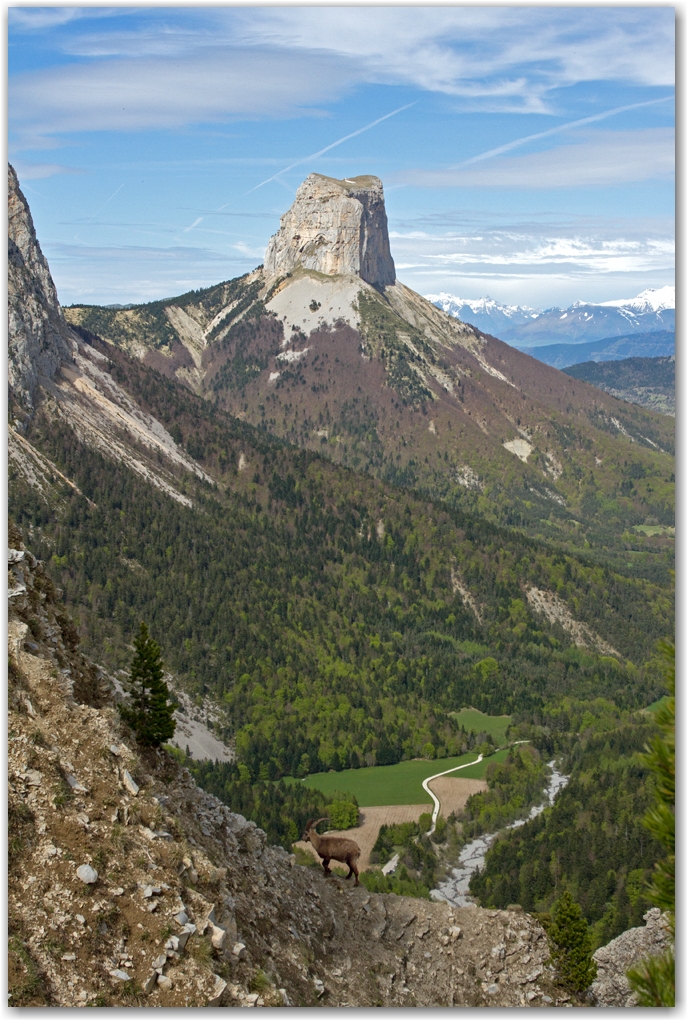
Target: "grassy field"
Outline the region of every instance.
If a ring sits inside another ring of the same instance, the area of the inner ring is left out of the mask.
[[[305,785],[322,790],[327,795],[338,791],[351,793],[355,795],[361,807],[372,806],[433,803],[422,787],[423,780],[432,775],[476,759],[476,755],[471,753],[462,756],[443,759],[408,761],[389,766],[379,766],[310,775],[303,781]],[[455,774],[461,776],[468,774],[474,778],[470,767]]]
[[[663,704],[669,700],[669,695],[665,695],[658,699],[657,701],[646,707],[645,712],[655,713]]]
[[[673,537],[675,533],[675,529],[673,526],[653,525],[635,525],[633,530],[639,533],[644,534],[650,537],[657,535],[666,534]]]
[[[506,731],[511,721],[511,717],[507,715],[501,716],[490,716],[472,708],[464,708],[457,712],[451,714],[469,733],[472,729],[475,733],[484,732],[489,733],[498,747],[504,743]]]
[[[505,760],[509,752],[509,748],[503,748],[492,755],[486,758],[477,764],[468,767],[455,774],[461,778],[484,779],[488,765],[495,762],[501,762]]]

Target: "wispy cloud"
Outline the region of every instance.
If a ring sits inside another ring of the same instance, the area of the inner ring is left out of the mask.
[[[391,177],[394,182],[424,187],[494,187],[520,189],[572,188],[599,187],[650,180],[669,180],[674,172],[675,146],[673,129],[655,128],[632,131],[597,132],[583,141],[572,141],[556,148],[516,157],[498,159],[489,164],[461,165],[455,168],[432,170],[419,169],[399,172]]]
[[[584,82],[615,81],[644,86],[674,85],[674,13],[670,8],[432,7],[283,7],[98,9],[94,8],[12,8],[11,23],[14,31],[49,30],[64,61],[42,71],[21,73],[10,80],[10,107],[13,120],[49,133],[87,130],[164,128],[243,117],[290,116],[342,97],[358,86],[379,84],[408,86],[452,98],[460,109],[559,114],[560,90]],[[126,15],[136,24],[100,30],[87,19]]]
[[[306,112],[317,103],[340,97],[355,80],[351,69],[320,55],[303,62],[301,54],[264,52],[215,48],[180,59],[159,58],[97,61],[64,65],[36,72],[18,74],[9,83],[12,124],[44,133],[173,128],[196,122],[209,122],[240,117],[280,117]]]
[[[38,163],[31,163],[20,160],[14,160],[13,164],[20,181],[25,180],[33,180],[42,179],[62,174],[71,175],[77,175],[83,173],[81,169],[58,164]]]
[[[280,47],[329,52],[357,61],[375,81],[411,83],[424,89],[497,105],[499,100],[511,110],[517,102],[524,113],[549,109],[549,90],[585,81],[619,80],[650,85],[671,85],[674,80],[674,14],[672,10],[629,8],[473,7],[417,8],[361,7],[320,8],[316,19],[308,8],[300,7],[243,11],[240,16],[246,40]]]

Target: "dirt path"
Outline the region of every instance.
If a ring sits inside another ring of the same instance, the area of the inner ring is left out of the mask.
[[[487,783],[479,779],[460,778],[448,775],[438,777],[428,784],[431,790],[440,801],[440,814],[446,819],[453,811],[457,814],[464,808],[468,798],[473,794],[487,789]]]
[[[365,807],[360,809],[360,826],[339,832],[327,830],[331,833],[355,840],[361,848],[361,856],[359,862],[360,871],[367,870],[370,865],[370,855],[382,824],[388,825],[411,821],[417,822],[422,813],[428,813],[431,805],[425,804],[417,805],[398,805]],[[310,843],[298,842],[297,846],[309,852],[318,860],[320,860]]]

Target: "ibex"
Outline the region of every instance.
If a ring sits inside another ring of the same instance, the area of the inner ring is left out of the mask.
[[[347,864],[350,869],[346,879],[355,873],[355,886],[359,885],[359,873],[357,862],[361,852],[360,848],[356,842],[350,839],[333,836],[322,836],[317,833],[316,826],[320,822],[329,820],[325,817],[317,820],[309,820],[306,825],[305,832],[302,838],[305,841],[310,841],[317,853],[321,857],[325,874],[327,878],[331,873],[329,866],[330,860],[335,860]]]

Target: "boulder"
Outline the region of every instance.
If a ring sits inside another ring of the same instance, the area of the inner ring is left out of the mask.
[[[216,976],[215,985],[207,1002],[207,1006],[212,1007],[221,1005],[221,999],[224,992],[227,987],[227,982],[219,976]]]
[[[139,786],[135,782],[129,771],[125,769],[123,770],[122,779],[124,786],[131,795],[137,796],[139,791]]]
[[[597,965],[597,976],[590,989],[590,995],[599,1007],[630,1007],[636,1005],[636,999],[630,988],[626,975],[627,970],[635,966],[645,957],[659,955],[670,946],[667,917],[657,908],[652,908],[644,916],[646,926],[629,929],[594,953],[593,958]]]
[[[94,884],[98,878],[98,872],[89,865],[87,864],[83,864],[77,868],[77,876],[84,884]]]

